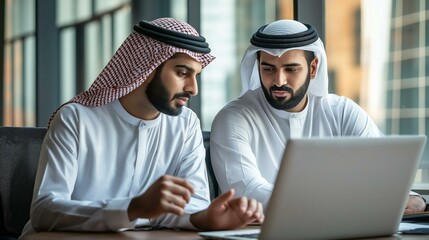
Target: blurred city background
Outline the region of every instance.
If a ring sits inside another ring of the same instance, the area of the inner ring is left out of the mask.
[[[132,26],[140,20],[150,20],[160,17],[175,17],[188,22],[195,27],[207,38],[216,60],[203,71],[200,82],[200,94],[192,99],[189,105],[200,117],[203,130],[210,130],[212,120],[218,111],[228,102],[238,96],[241,91],[239,69],[241,58],[248,45],[251,35],[261,26],[272,21],[285,18],[294,19],[314,25],[325,44],[327,52],[330,83],[330,92],[349,97],[366,110],[385,134],[390,135],[420,134],[428,136],[429,128],[429,6],[429,0],[246,0],[0,0],[0,39],[1,43],[0,86],[0,126],[46,126],[51,113],[60,105],[89,86],[122,42],[132,30]],[[429,190],[429,143],[424,153],[416,179],[414,189]]]

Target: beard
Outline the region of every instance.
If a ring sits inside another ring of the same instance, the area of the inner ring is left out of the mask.
[[[148,98],[151,103],[158,111],[168,115],[175,116],[179,115],[182,111],[182,106],[178,104],[172,105],[172,101],[177,98],[181,97],[185,97],[190,99],[190,94],[185,92],[175,94],[172,98],[168,98],[171,94],[168,89],[163,83],[161,77],[161,73],[162,67],[157,69],[155,74],[152,80],[148,85],[146,92]]]
[[[295,92],[293,89],[284,85],[280,87],[274,86],[270,87],[269,90],[264,87],[262,83],[261,76],[260,79],[262,88],[265,96],[270,105],[275,108],[279,110],[287,110],[291,109],[295,107],[302,101],[306,94],[310,83],[310,73],[308,73],[307,76],[305,83]],[[272,94],[273,91],[284,91],[288,92],[291,96],[292,97],[288,100],[284,97],[274,97]]]

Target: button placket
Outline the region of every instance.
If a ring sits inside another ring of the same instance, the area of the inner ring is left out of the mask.
[[[296,114],[291,114],[290,119],[290,130],[291,138],[296,138],[301,137],[301,126],[300,121]]]
[[[138,137],[137,150],[137,157],[136,155],[134,174],[132,182],[131,194],[135,195],[139,193],[140,187],[140,181],[143,169],[144,159],[146,158],[147,152],[147,147],[145,143],[147,139],[147,134],[148,134],[146,126],[146,123],[142,122],[139,125],[138,131],[139,131]]]

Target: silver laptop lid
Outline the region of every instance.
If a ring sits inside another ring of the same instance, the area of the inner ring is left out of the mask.
[[[416,172],[426,140],[426,136],[387,136],[382,138],[362,138],[352,137],[297,139],[288,141],[283,160],[278,173],[276,182],[261,232],[261,239],[326,239],[367,237],[389,235],[396,233]]]

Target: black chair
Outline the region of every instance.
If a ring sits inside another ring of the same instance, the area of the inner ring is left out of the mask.
[[[203,131],[203,136],[204,146],[206,150],[206,155],[205,159],[207,168],[209,187],[210,191],[210,196],[211,200],[218,196],[219,194],[219,187],[213,170],[211,162],[210,153],[210,131]]]
[[[38,162],[39,155],[42,143],[47,130],[46,128],[28,127],[0,127],[0,220],[0,239],[15,239],[20,235],[24,226],[29,219],[29,215],[34,183]]]

